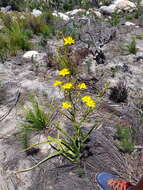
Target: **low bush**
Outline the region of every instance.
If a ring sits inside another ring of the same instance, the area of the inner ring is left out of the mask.
[[[124,153],[131,153],[134,149],[134,145],[132,136],[133,134],[132,135],[132,130],[128,127],[127,126],[123,126],[117,125],[115,128],[117,129],[116,140],[117,138],[117,143],[119,150],[123,152]]]
[[[131,54],[136,54],[137,53],[136,42],[135,38],[133,39],[132,40],[127,46],[127,51]]]
[[[118,86],[115,86],[111,88],[110,87],[110,92],[109,99],[115,102],[116,103],[120,103],[128,101],[127,100],[128,95],[128,91],[127,88],[123,82],[120,82],[116,85]]]
[[[30,146],[30,142],[29,142],[32,132],[36,132],[47,129],[48,128],[52,121],[51,120],[51,114],[48,112],[47,114],[45,111],[39,104],[38,100],[35,99],[37,98],[32,98],[31,103],[31,108],[25,108],[24,111],[24,123],[20,125],[21,132],[20,133],[20,138],[23,145],[24,149],[28,148]]]

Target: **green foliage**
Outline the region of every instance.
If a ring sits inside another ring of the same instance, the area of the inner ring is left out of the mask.
[[[27,33],[26,34],[22,27],[18,24],[20,23],[14,22],[12,23],[10,28],[5,28],[5,32],[7,36],[8,34],[9,42],[9,48],[12,55],[16,55],[17,51],[21,49],[23,50],[27,50],[31,49],[31,44],[29,43]]]
[[[27,0],[10,0],[9,6],[10,4],[14,10],[21,11],[25,10],[26,6],[26,4]]]
[[[125,45],[120,47],[121,50],[123,54],[136,54],[138,50],[136,47],[136,40],[137,39],[133,38],[130,43],[126,44]]]
[[[41,130],[45,129],[48,125],[49,121],[48,123],[48,118],[46,113],[45,112],[39,105],[38,101],[34,99],[31,103],[32,103],[32,108],[25,109],[25,117],[26,121],[28,121],[29,128],[32,130]]]
[[[8,37],[4,34],[0,34],[0,60],[3,64],[5,62],[8,56],[9,52],[9,41]]]
[[[44,109],[42,109],[41,105],[40,107],[38,101],[34,98],[32,98],[31,103],[31,108],[24,109],[24,117],[25,123],[20,125],[21,130],[20,134],[20,138],[24,148],[28,148],[29,146],[29,140],[32,133],[33,132],[40,131],[45,129],[48,128],[52,121],[51,120],[52,114],[51,116],[50,112],[46,113]]]
[[[141,0],[135,0],[134,2],[136,6],[136,10],[134,12],[130,13],[129,13],[123,16],[127,19],[135,19],[133,18],[137,19],[141,18],[143,15],[142,7],[141,4]]]
[[[46,13],[44,13],[41,15],[37,17],[36,17],[32,15],[27,16],[24,22],[24,28],[29,29],[34,33],[32,34],[40,35],[38,34],[42,34],[45,35],[50,36],[50,34],[54,33],[55,28],[54,27],[52,22],[54,18],[50,12]]]
[[[55,57],[58,63],[59,70],[60,70],[69,66],[70,62],[69,63],[69,58],[66,54],[62,55],[61,56],[60,49],[59,51],[56,57]]]
[[[21,142],[24,149],[26,149],[30,146],[30,142],[28,141],[30,141],[31,131],[29,128],[29,125],[27,124],[23,124],[19,127],[21,127],[20,136],[19,134],[19,139]]]
[[[143,34],[137,34],[135,37],[138,39],[143,39]]]
[[[61,29],[60,27],[59,30],[62,34],[62,36],[71,36],[75,39],[79,39],[79,32],[81,27],[83,27],[80,25],[82,24],[76,21],[71,21],[70,23],[65,26],[64,25]]]
[[[7,58],[8,56],[12,55],[16,55],[19,50],[23,50],[23,51],[31,49],[32,45],[29,41],[29,39],[32,35],[30,30],[26,30],[23,25],[23,23],[22,21],[17,19],[15,15],[6,14],[2,13],[0,16],[2,20],[4,26],[1,31],[0,34],[0,42],[1,40],[0,47],[0,58],[3,63]]]
[[[64,2],[63,8],[65,11],[69,11],[72,10],[73,6],[73,1],[72,0],[68,0],[65,4]]]
[[[89,156],[93,153],[91,153],[88,145],[89,138],[93,130],[96,128],[97,124],[93,125],[89,131],[85,134],[84,135],[81,125],[80,127],[80,123],[73,123],[74,134],[72,136],[70,133],[63,129],[59,127],[59,124],[58,124],[54,127],[56,127],[58,131],[58,135],[57,138],[56,138],[49,136],[48,137],[48,141],[46,142],[40,143],[43,144],[50,144],[53,149],[54,147],[55,151],[55,152],[49,156],[40,161],[39,163],[35,165],[30,168],[19,171],[17,172],[25,172],[33,169],[37,167],[44,162],[56,156],[60,156],[60,155],[64,157],[70,161],[74,163],[80,163],[81,159]],[[29,148],[41,145],[39,144],[37,144],[32,146]]]
[[[34,16],[30,14],[25,14],[21,15],[20,13],[12,12],[11,14],[1,13],[0,12],[0,17],[4,26],[0,32],[0,41],[1,39],[0,48],[0,59],[3,63],[7,58],[7,57],[12,55],[16,55],[18,51],[22,50],[25,51],[30,50],[32,47],[32,43],[28,40],[33,37],[34,34],[38,35],[42,35],[46,40],[48,36],[49,37],[52,37],[55,32],[55,28],[53,24],[53,18],[54,18],[50,12],[44,12],[41,16],[37,17]]]
[[[131,20],[135,18],[136,19],[138,19],[141,15],[142,14],[137,11],[134,12],[129,14],[124,15],[125,19]]]
[[[118,147],[122,152],[127,153],[131,153],[134,149],[134,145],[133,141],[132,136],[133,135],[131,129],[129,127],[125,126],[123,126],[117,125],[116,127],[117,131]]]
[[[31,10],[36,9],[40,10],[39,9],[42,11],[46,11],[47,10],[48,12],[49,6],[48,2],[47,2],[43,0],[37,1],[38,0],[34,1],[36,0],[32,1],[34,0],[28,0],[27,3],[27,7]]]
[[[131,54],[136,54],[137,53],[136,42],[135,38],[133,38],[131,42],[127,45],[127,51]]]
[[[121,16],[118,12],[119,11],[114,11],[116,12],[112,13],[112,15],[110,19],[109,20],[109,21],[112,26],[116,26],[120,24],[120,20]]]
[[[113,0],[99,0],[102,4],[108,6],[112,1]]]
[[[89,0],[81,0],[81,4],[82,8],[86,8],[86,9],[90,8],[91,5]]]

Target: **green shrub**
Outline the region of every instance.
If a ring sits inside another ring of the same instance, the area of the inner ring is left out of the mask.
[[[115,86],[111,88],[110,87],[110,92],[109,99],[115,102],[116,103],[126,102],[127,100],[128,95],[128,91],[126,86],[122,81],[118,83],[117,82],[117,86]]]
[[[143,34],[137,34],[135,37],[138,39],[143,39]]]
[[[136,42],[135,38],[133,38],[131,42],[127,45],[127,51],[131,54],[136,54],[137,53]]]
[[[51,34],[54,30],[53,24],[52,21],[54,17],[53,17],[51,13],[43,13],[43,14],[37,17],[36,17],[32,15],[28,15],[25,20],[24,23],[24,28],[26,29],[30,29],[33,33],[34,34],[38,35],[41,34],[45,34],[49,35],[50,32]]]
[[[135,38],[133,38],[130,43],[122,45],[121,47],[120,45],[121,52],[124,54],[136,54],[138,50],[136,47],[136,42]]]
[[[0,36],[0,60],[3,64],[5,62],[9,54],[9,47],[10,49],[9,44],[9,40],[8,36],[4,35],[6,34],[1,33]]]
[[[26,32],[25,32],[23,28],[20,27],[19,23],[15,22],[13,22],[10,28],[5,28],[5,33],[8,35],[9,41],[10,54],[12,55],[16,55],[17,51],[22,49],[23,50],[28,50],[32,48],[30,47],[32,47],[30,42],[28,41],[28,37]]]
[[[112,26],[116,26],[120,24],[121,15],[116,11],[114,13],[113,12],[110,20],[109,18],[109,21]]]
[[[29,140],[32,133],[33,132],[40,131],[45,129],[49,127],[50,123],[52,122],[51,119],[51,115],[50,113],[46,113],[44,109],[39,105],[38,101],[34,98],[32,98],[31,103],[32,108],[28,108],[24,109],[24,117],[25,123],[20,125],[21,130],[20,137],[21,140],[24,148],[28,148],[30,145]]]
[[[125,126],[123,126],[117,125],[116,127],[117,131],[117,135],[116,137],[118,140],[117,145],[118,143],[118,147],[122,152],[127,153],[131,153],[134,149],[134,145],[132,135],[133,135],[131,129],[129,127]]]

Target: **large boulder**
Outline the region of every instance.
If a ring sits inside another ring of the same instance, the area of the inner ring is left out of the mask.
[[[111,5],[107,6],[101,6],[100,9],[104,14],[111,14],[117,10],[123,11],[127,11],[131,12],[135,10],[136,9],[136,5],[132,2],[128,0],[115,0]]]

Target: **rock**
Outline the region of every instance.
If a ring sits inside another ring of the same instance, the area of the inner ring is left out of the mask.
[[[131,12],[136,9],[136,5],[132,2],[128,0],[116,0],[113,2],[114,3],[108,6],[101,6],[100,9],[104,14],[111,14],[117,10],[122,11],[127,11]]]
[[[43,13],[41,11],[37,9],[33,9],[32,14],[33,15],[36,17],[41,15]]]
[[[55,11],[51,14],[54,16],[59,17],[64,20],[67,21],[71,20],[70,19],[69,16],[65,14],[60,12]]]
[[[93,15],[98,18],[102,18],[102,15],[100,11],[96,9],[92,8],[93,9],[89,9],[86,14],[88,15],[92,14],[90,15]]]
[[[116,5],[111,5],[109,6],[101,6],[100,9],[103,14],[113,14],[111,13],[115,12],[116,8]]]
[[[40,53],[36,54],[33,58],[34,62],[39,64],[41,66],[46,64],[44,64],[45,62],[45,58],[47,58],[47,54],[45,53]]]
[[[79,13],[83,13],[87,11],[84,9],[74,9],[74,10],[66,12],[67,15],[70,16],[75,16],[81,14]]]
[[[28,59],[33,59],[31,58],[35,57],[35,55],[38,55],[38,52],[36,51],[27,51],[23,56],[23,58]]]
[[[115,0],[114,2],[114,6],[115,4],[117,9],[126,10],[134,10],[136,7],[136,5],[132,2],[128,0]]]
[[[10,11],[12,8],[10,5],[8,6],[6,6],[5,9],[6,12]]]
[[[125,25],[128,26],[135,26],[135,24],[131,22],[127,22],[129,21],[125,22]]]
[[[42,73],[46,71],[48,60],[47,54],[45,53],[39,53],[34,51],[34,53],[28,52],[23,55],[24,60],[26,60],[26,62],[30,62],[31,63],[32,61],[32,65],[31,69],[33,70],[33,69],[38,72],[42,72]]]
[[[38,93],[40,95],[45,94],[49,95],[47,96],[52,99],[53,98],[59,99],[58,100],[63,98],[63,93],[58,90],[60,89],[56,88],[53,88],[53,85],[54,81],[46,82],[42,82],[37,79],[31,80],[25,79],[21,81],[20,84],[21,87],[23,92],[25,92],[25,90]]]
[[[7,12],[11,10],[12,8],[10,5],[9,6],[3,7],[1,7],[1,11],[3,12]]]

